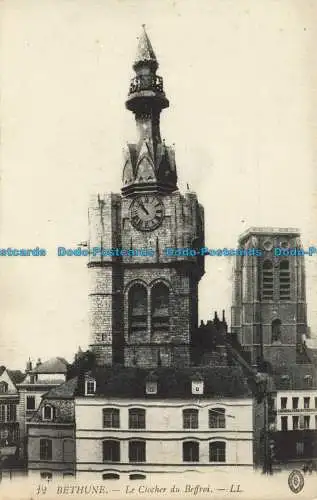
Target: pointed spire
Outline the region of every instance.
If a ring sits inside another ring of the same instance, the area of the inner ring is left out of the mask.
[[[158,63],[152,46],[148,36],[145,29],[145,23],[142,26],[142,32],[139,38],[138,46],[135,61],[133,65],[133,69],[136,70],[138,66],[144,63],[150,63],[155,71],[158,67]]]

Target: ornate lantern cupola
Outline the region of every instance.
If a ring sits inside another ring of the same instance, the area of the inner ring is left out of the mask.
[[[135,116],[138,134],[138,144],[128,144],[124,152],[124,161],[122,194],[128,196],[140,192],[156,192],[169,193],[177,190],[177,180],[174,150],[170,147],[166,146],[160,135],[160,112],[169,106],[169,102],[165,95],[163,88],[163,78],[157,75],[158,63],[150,41],[143,25],[143,30],[138,43],[137,55],[133,67],[136,75],[131,81],[126,105],[127,109],[133,112]]]

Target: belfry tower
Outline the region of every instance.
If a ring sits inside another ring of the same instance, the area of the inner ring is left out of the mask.
[[[250,353],[250,362],[255,365],[263,359],[271,363],[272,367],[286,366],[301,362],[305,357],[303,351],[304,341],[307,334],[307,313],[304,256],[283,256],[283,250],[294,249],[302,249],[299,230],[288,228],[260,228],[256,227],[246,231],[239,239],[239,247],[244,249],[249,255],[236,257],[234,273],[233,299],[231,329],[237,336],[244,349]],[[254,249],[261,249],[261,256],[252,255]]]
[[[157,75],[158,62],[147,34],[143,26],[133,67],[135,75],[130,84],[126,106],[135,116],[138,141],[125,147],[124,154],[121,195],[111,193],[92,197],[89,209],[89,243],[90,253],[88,266],[90,278],[90,347],[96,355],[98,364],[123,363],[128,366],[153,367],[157,366],[186,365],[190,364],[190,352],[191,338],[198,325],[198,283],[204,273],[204,262],[202,257],[168,257],[165,248],[199,247],[204,245],[204,213],[195,193],[189,191],[183,196],[178,189],[174,149],[166,145],[160,134],[160,112],[170,104],[164,93],[163,78]],[[103,255],[95,248],[122,249],[124,255]]]

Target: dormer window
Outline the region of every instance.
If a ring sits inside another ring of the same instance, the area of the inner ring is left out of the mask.
[[[85,385],[85,395],[94,395],[96,391],[96,381],[93,379],[88,379],[90,380],[86,380]]]
[[[48,421],[54,420],[53,419],[53,407],[49,405],[45,405],[43,408],[42,413],[43,420]]]
[[[158,381],[156,374],[152,372],[153,373],[150,373],[146,379],[145,390],[146,394],[150,394],[148,395],[154,394],[152,395],[157,394],[157,379]]]
[[[304,378],[304,380],[306,387],[312,387],[312,376],[310,375],[306,375]]]
[[[202,378],[198,373],[197,375],[193,376],[191,386],[193,395],[202,395],[204,392],[204,382]]]
[[[0,393],[4,393],[8,392],[8,385],[5,381],[1,381],[3,382],[0,382]]]
[[[157,394],[157,382],[155,381],[147,381],[146,384],[146,394]]]

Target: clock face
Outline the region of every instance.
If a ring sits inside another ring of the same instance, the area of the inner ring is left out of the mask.
[[[161,200],[158,196],[152,195],[142,195],[134,199],[130,207],[130,217],[132,225],[137,229],[143,231],[151,231],[157,228],[162,222],[164,214],[164,208],[163,204]]]

